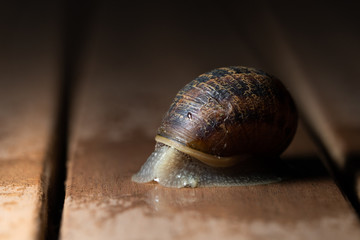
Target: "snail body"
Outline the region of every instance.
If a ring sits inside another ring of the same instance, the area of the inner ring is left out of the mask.
[[[252,182],[247,174],[237,174],[234,170],[240,163],[250,159],[272,159],[280,155],[290,143],[296,131],[297,123],[297,113],[295,105],[289,93],[278,79],[262,71],[251,68],[234,66],[234,67],[219,68],[201,75],[186,85],[176,96],[168,111],[165,115],[157,132],[155,149],[138,173],[133,176],[132,180],[136,182],[147,182],[155,180],[161,184],[170,187],[223,186],[256,184],[273,181],[269,179],[260,180],[259,176],[255,177],[258,181]]]

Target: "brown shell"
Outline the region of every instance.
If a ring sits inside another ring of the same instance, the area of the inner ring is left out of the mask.
[[[284,151],[291,141],[295,133],[297,125],[297,113],[295,105],[289,93],[278,79],[262,71],[251,68],[237,66],[216,69],[201,75],[185,86],[176,96],[169,110],[164,117],[158,131],[158,135],[174,140],[184,145],[208,154],[225,157],[248,154],[255,156],[275,156]]]

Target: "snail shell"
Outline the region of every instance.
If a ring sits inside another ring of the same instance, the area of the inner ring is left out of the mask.
[[[216,69],[201,75],[186,85],[183,89],[179,91],[168,111],[165,115],[157,132],[155,149],[138,173],[133,176],[132,180],[136,182],[143,182],[156,181],[165,186],[172,187],[221,186],[244,185],[264,183],[275,181],[277,177],[262,173],[248,175],[248,171],[242,172],[232,170],[237,168],[239,162],[245,162],[250,159],[273,159],[284,151],[291,141],[296,131],[297,123],[297,113],[295,105],[289,93],[278,79],[262,71],[251,68],[234,66]]]

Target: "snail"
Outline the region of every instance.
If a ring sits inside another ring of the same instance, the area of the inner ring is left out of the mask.
[[[286,88],[277,78],[257,69],[239,66],[231,66],[212,70],[197,77],[178,92],[168,111],[165,115],[157,132],[155,149],[138,172],[132,176],[132,181],[142,183],[155,181],[164,186],[177,188],[186,187],[227,186],[246,185],[268,183],[281,180],[277,175],[267,171],[269,164],[285,150],[292,140],[296,132],[298,115],[295,104]],[[259,158],[265,167],[252,169]]]

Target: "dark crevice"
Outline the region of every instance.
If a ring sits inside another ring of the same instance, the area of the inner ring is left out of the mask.
[[[42,235],[39,239],[58,239],[59,232],[62,212],[65,195],[66,165],[68,149],[69,123],[69,113],[70,95],[69,97],[70,86],[63,81],[60,87],[59,96],[57,117],[55,121],[53,135],[50,142],[49,151],[45,164],[43,180],[44,192],[44,200],[42,212]]]
[[[45,162],[42,179],[43,197],[43,205],[40,213],[41,221],[41,227],[39,239],[46,239],[55,240],[59,238],[62,214],[66,191],[65,183],[67,174],[67,170],[66,166],[67,162],[70,131],[71,117],[72,110],[81,63],[83,62],[83,55],[85,43],[87,42],[87,33],[89,32],[90,22],[94,7],[94,1],[73,1],[67,0],[62,6],[62,41],[59,78],[58,95],[56,100],[57,104],[52,134],[48,148],[49,150],[46,157]]]

